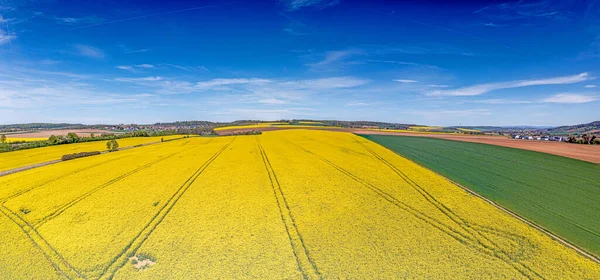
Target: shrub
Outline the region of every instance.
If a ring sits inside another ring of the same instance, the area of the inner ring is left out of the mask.
[[[71,160],[73,159],[97,155],[101,154],[102,153],[98,151],[95,151],[91,152],[84,152],[71,154],[63,155],[61,159],[63,161]]]
[[[117,141],[113,139],[113,140],[108,141],[106,144],[108,150],[110,151],[114,151],[118,150],[119,145]]]

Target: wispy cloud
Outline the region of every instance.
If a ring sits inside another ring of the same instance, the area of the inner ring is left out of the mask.
[[[372,59],[368,59],[367,62],[376,63],[394,64],[398,65],[415,66],[428,67],[430,68],[441,69],[437,66],[426,64],[411,62],[404,61],[388,60],[382,60]]]
[[[135,67],[140,68],[145,68],[147,69],[154,68],[154,65],[150,64],[137,64],[139,65],[134,65]]]
[[[77,25],[84,24],[86,25],[103,23],[104,19],[97,17],[93,16],[89,16],[87,17],[54,17],[55,22],[62,25]]]
[[[235,79],[215,79],[207,81],[201,82],[196,83],[196,86],[201,89],[213,88],[215,87],[228,85],[243,84],[264,84],[269,83],[272,81],[267,79],[249,78],[237,78]]]
[[[185,66],[168,63],[163,63],[159,65],[170,67],[181,70],[190,71],[195,71],[199,70],[202,71],[209,72],[211,71],[204,66],[203,65],[199,66]]]
[[[87,45],[79,44],[75,44],[77,45],[74,45],[75,50],[78,55],[84,56],[97,59],[101,59],[105,57],[105,55],[103,51],[97,48]]]
[[[561,8],[564,8],[565,5],[559,1],[545,0],[540,1],[523,1],[507,2],[485,6],[473,12],[475,14],[479,14],[486,17],[504,21],[518,20],[523,19],[545,19],[550,20],[567,19],[569,15],[568,12],[564,12]]]
[[[104,25],[130,21],[134,20],[138,20],[146,18],[153,17],[175,14],[210,8],[226,6],[234,4],[235,3],[226,3],[222,4],[208,5],[192,7],[184,9],[156,13],[152,13],[135,16],[133,17],[117,19],[104,21],[99,23],[86,25],[75,28],[72,30],[84,29]]]
[[[372,103],[362,102],[350,102],[345,104],[347,105],[345,106],[351,107],[368,106],[372,105]]]
[[[369,83],[370,81],[366,79],[359,78],[347,76],[345,77],[336,77],[304,80],[300,80],[285,82],[280,83],[280,85],[289,86],[293,87],[297,89],[322,89],[351,88],[360,86]]]
[[[426,86],[429,86],[427,87],[438,88],[446,88],[450,86],[446,85],[441,84],[443,85],[434,84],[430,84]]]
[[[141,53],[147,52],[150,50],[146,49],[137,49],[133,50],[127,50],[123,52],[126,54]]]
[[[491,22],[486,22],[488,23],[484,23],[481,25],[488,27],[505,27],[509,25],[505,24],[498,24]]]
[[[587,95],[571,93],[560,93],[562,94],[557,94],[547,98],[546,98],[540,101],[544,102],[551,103],[576,104],[587,103],[595,101],[600,100],[600,95]]]
[[[515,88],[532,86],[547,85],[572,84],[594,79],[594,78],[585,72],[580,74],[570,76],[566,76],[543,79],[521,80],[505,82],[480,84],[456,89],[440,90],[429,91],[427,94],[431,96],[472,96],[484,94],[491,91],[503,89]]]
[[[122,70],[130,71],[131,72],[135,72],[135,71],[134,67],[126,65],[122,65],[115,67]]]
[[[598,86],[596,85],[591,84],[589,85],[585,85],[584,88],[595,88]]]
[[[13,19],[8,18],[10,19],[4,18],[1,14],[0,17],[0,24],[5,24],[5,23],[13,21]]]
[[[258,100],[258,103],[267,104],[277,105],[286,104],[289,102],[281,99],[271,98],[266,98],[268,99],[264,99]]]
[[[438,120],[451,118],[472,117],[490,115],[493,113],[489,110],[485,109],[469,109],[465,110],[436,110],[438,111],[432,110],[433,111],[427,110],[415,110],[407,111],[407,113],[415,115],[420,115],[425,117],[431,120]]]
[[[402,83],[416,83],[419,81],[407,79],[394,79],[396,80],[392,80],[394,81]]]
[[[12,44],[12,41],[17,38],[17,36],[13,34],[10,34],[2,29],[1,27],[0,30],[0,46],[6,44]]]
[[[535,103],[534,101],[522,100],[501,99],[500,99],[486,99],[482,100],[476,100],[472,102],[474,103],[491,104],[495,105],[512,104],[530,104]]]
[[[336,51],[330,51],[325,53],[323,59],[319,61],[314,63],[308,64],[307,65],[313,68],[321,68],[329,66],[335,63],[336,63],[340,62],[349,57],[360,53],[359,51],[355,50],[340,50]]]
[[[123,82],[134,82],[132,83],[140,82],[159,81],[163,80],[165,78],[158,76],[148,76],[150,77],[132,78],[125,78],[123,77],[115,78],[116,81]]]
[[[280,0],[286,7],[288,11],[294,11],[300,9],[309,7],[317,9],[324,9],[338,4],[340,0]]]
[[[133,73],[135,73],[139,72],[138,69],[150,69],[154,68],[154,65],[150,64],[140,64],[136,65],[121,65],[116,67],[116,68],[123,70],[129,71]]]

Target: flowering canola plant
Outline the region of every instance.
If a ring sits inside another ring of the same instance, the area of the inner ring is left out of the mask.
[[[60,163],[0,177],[0,271],[9,278],[171,279],[242,278],[284,279],[355,278],[392,278],[448,279],[457,278],[534,279],[600,279],[600,265],[484,201],[467,193],[444,178],[372,142],[349,133],[301,130],[281,130],[258,135],[185,139]],[[137,264],[142,259],[152,260],[142,265]]]

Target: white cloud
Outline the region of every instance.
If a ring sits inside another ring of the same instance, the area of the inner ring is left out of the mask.
[[[2,45],[11,43],[11,41],[17,38],[15,35],[6,33],[3,29],[0,28],[0,46]],[[0,19],[2,19],[1,17]]]
[[[104,19],[98,17],[92,16],[88,16],[90,17],[53,17],[57,24],[66,25],[89,24],[96,24],[100,23],[104,21]]]
[[[589,85],[585,85],[584,88],[595,88],[598,86],[596,85],[591,84]]]
[[[11,21],[14,19],[8,19],[4,18],[1,14],[0,16],[0,23],[6,23]]]
[[[115,67],[122,70],[124,70],[129,71],[134,73],[138,72],[137,69],[141,68],[146,69],[150,69],[154,68],[154,65],[150,64],[139,64],[137,65],[122,65]]]
[[[211,88],[219,86],[229,85],[242,84],[264,84],[272,82],[270,81],[272,80],[265,79],[249,78],[251,79],[245,78],[238,78],[234,79],[215,79],[207,81],[195,83],[197,87],[206,89],[207,88]]]
[[[270,104],[274,105],[276,104],[278,105],[283,104],[287,104],[288,102],[284,100],[273,98],[267,98],[269,99],[264,99],[258,100],[258,103],[266,104]]]
[[[430,91],[427,95],[436,96],[471,96],[480,95],[494,90],[514,88],[533,86],[544,85],[570,84],[595,79],[585,72],[580,74],[570,76],[566,76],[543,79],[521,80],[505,82],[480,84],[456,89],[438,90]]]
[[[75,51],[76,49],[77,54],[88,57],[92,58],[101,59],[105,57],[105,55],[103,51],[97,48],[88,45],[76,44],[78,45],[74,45]]]
[[[167,63],[162,63],[164,64],[159,64],[161,65],[170,67],[182,70],[189,71],[202,70],[200,71],[211,72],[204,66],[186,66],[178,65]]]
[[[483,100],[479,100],[473,101],[474,103],[493,104],[529,104],[534,103],[533,101],[521,100],[501,99],[487,99]]]
[[[484,116],[493,114],[489,110],[483,109],[470,109],[466,110],[440,110],[436,111],[422,110],[411,110],[406,112],[414,115],[421,115],[427,119],[434,120],[439,120],[456,118],[473,117]]]
[[[150,64],[141,64],[137,65],[134,65],[135,67],[140,68],[144,68],[148,69],[150,68],[154,68],[154,65]]]
[[[288,10],[291,11],[297,10],[302,8],[311,7],[318,9],[324,9],[331,6],[337,5],[339,2],[339,0],[279,0],[282,2],[286,5]]]
[[[134,72],[135,70],[132,66],[122,65],[115,67],[122,70],[124,70]]]
[[[361,102],[350,102],[346,104],[346,106],[351,107],[363,106],[367,106],[371,105],[371,103]]]
[[[137,49],[135,50],[128,50],[124,52],[126,54],[141,53],[150,51],[147,49]]]
[[[360,86],[369,83],[369,80],[364,79],[360,78],[350,77],[332,77],[330,78],[313,79],[305,80],[300,80],[288,82],[284,82],[280,83],[281,85],[288,86],[298,89],[327,89],[346,88],[350,88]]]
[[[435,88],[446,88],[450,86],[446,85],[440,85],[434,84],[431,84],[427,85],[427,86]]]
[[[134,78],[115,78],[116,81],[125,82],[134,82],[132,83],[140,82],[144,82],[159,81],[163,80],[163,77],[157,76],[148,76],[150,77]]]
[[[324,67],[340,61],[350,56],[357,54],[359,52],[352,50],[343,50],[339,51],[330,51],[325,53],[324,58],[320,61],[310,64],[306,64],[309,66],[318,68],[319,67]]]
[[[542,102],[553,103],[574,104],[578,104],[591,102],[595,101],[600,100],[600,96],[596,96],[579,94],[565,93],[560,93],[562,94],[557,94],[547,98],[543,99]]]
[[[419,81],[407,79],[394,79],[396,80],[392,80],[394,81],[402,83],[416,83]]]

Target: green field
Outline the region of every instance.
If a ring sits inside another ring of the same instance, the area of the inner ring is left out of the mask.
[[[378,143],[476,192],[556,234],[577,246],[595,255],[600,257],[600,165],[563,157],[531,151],[490,145],[421,137],[374,135],[363,135],[363,137]]]

